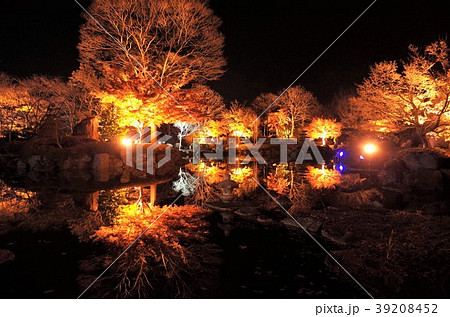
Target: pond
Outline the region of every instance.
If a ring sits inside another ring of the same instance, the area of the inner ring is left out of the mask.
[[[261,166],[255,163],[231,165],[221,162],[203,161],[196,165],[189,164],[179,168],[178,178],[154,181],[149,180],[140,185],[100,188],[94,191],[64,186],[47,185],[45,181],[38,184],[20,179],[6,179],[2,182],[0,250],[7,252],[14,259],[0,264],[0,296],[6,298],[176,298],[367,298],[367,294],[345,274],[338,274],[326,265],[327,254],[304,231],[289,229],[280,222],[289,215],[305,209],[322,208],[326,201],[326,191],[339,182],[340,172],[322,166],[286,165],[278,164]],[[238,186],[234,192],[235,200],[228,204],[222,202],[219,184],[227,173]],[[326,248],[336,249],[336,245],[320,240]],[[270,195],[280,203],[281,209]],[[269,196],[261,186],[269,190]]]
[[[2,219],[13,227],[0,237],[0,249],[11,250],[16,260],[0,265],[1,297],[77,297],[89,286],[83,297],[220,297],[232,298],[263,297],[357,297],[363,295],[362,291],[347,278],[327,272],[324,262],[326,255],[308,236],[297,231],[293,232],[257,212],[263,223],[244,217],[234,217],[232,223],[224,223],[224,218],[204,205],[219,200],[220,189],[217,185],[227,172],[240,185],[235,192],[237,206],[248,207],[253,210],[260,206],[256,199],[261,194],[257,179],[275,193],[286,194],[293,202],[310,190],[305,173],[306,168],[281,165],[262,168],[253,163],[240,166],[227,166],[223,163],[203,161],[199,164],[180,167],[179,178],[162,183],[87,192],[79,190],[41,186],[31,187],[16,183],[2,183]],[[148,231],[123,255],[112,263],[148,226]],[[282,210],[272,211],[272,218],[281,219],[286,216]],[[110,264],[114,264],[91,287],[90,285]],[[175,206],[170,206],[176,198]]]

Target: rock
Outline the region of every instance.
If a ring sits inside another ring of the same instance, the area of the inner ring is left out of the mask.
[[[131,169],[131,177],[137,179],[146,179],[147,177],[147,173],[145,171],[141,171],[136,169]]]
[[[438,167],[438,157],[437,153],[425,150],[421,151],[413,150],[415,151],[403,151],[401,155],[403,161],[408,169],[416,171],[425,169],[432,170],[436,170]]]
[[[426,204],[422,207],[420,212],[423,214],[432,215],[436,215],[449,214],[450,212],[450,206],[448,202],[434,202],[432,203]]]
[[[370,208],[377,211],[383,211],[385,210],[383,204],[378,201],[373,201],[372,203],[371,201]]]
[[[261,223],[271,223],[274,221],[271,218],[264,215],[259,215],[256,220]]]
[[[297,220],[303,228],[307,230],[311,233],[315,234],[319,232],[321,230],[323,223],[318,219],[313,218],[309,217],[299,217],[295,220]]]
[[[293,219],[291,217],[287,217],[283,219],[282,218],[281,223],[288,227],[292,227],[294,228],[301,229],[301,228],[297,222]]]
[[[34,155],[28,158],[28,163],[30,167],[30,171],[31,170],[39,169],[38,168],[43,158],[39,155]]]
[[[357,208],[366,207],[370,206],[373,201],[378,201],[382,198],[382,194],[376,188],[361,190],[354,192],[350,192],[338,191],[334,198],[334,205],[339,207],[348,208]]]
[[[110,158],[109,167],[109,174],[110,178],[113,178],[122,174],[123,172],[123,161],[119,158]]]
[[[322,229],[322,235],[324,238],[329,240],[339,245],[345,246],[354,242],[356,238],[355,237],[354,233],[350,232],[346,232],[343,236],[337,234],[331,231]]]
[[[98,170],[94,170],[93,172],[93,176],[94,180],[98,182],[102,182],[104,183],[109,181],[109,170],[105,169],[100,169]]]
[[[15,258],[15,256],[13,252],[9,250],[1,249],[0,250],[0,264],[6,263],[14,260]]]
[[[75,165],[76,169],[88,169],[90,166],[91,161],[92,163],[92,158],[91,156],[86,154],[79,158],[75,160]]]
[[[22,175],[26,174],[27,168],[27,163],[21,160],[18,160],[17,165],[17,173],[18,175]]]
[[[100,140],[100,138],[98,130],[99,123],[97,117],[92,117],[94,118],[88,118],[83,120],[75,126],[74,125],[73,131],[73,135],[76,136],[83,136],[92,139],[96,140]]]
[[[93,193],[88,193],[84,194],[84,193],[75,194],[74,193],[73,198],[76,204],[83,208],[87,210],[96,211],[98,210],[99,192],[95,192]]]
[[[97,170],[109,170],[110,164],[109,166],[110,161],[109,158],[109,154],[105,153],[99,153],[101,154],[96,154],[93,159],[92,168],[92,169]]]
[[[62,169],[65,170],[72,170],[74,169],[79,170],[88,169],[91,167],[92,157],[86,154],[78,158],[69,158],[65,160],[62,164]]]
[[[124,169],[123,174],[122,174],[120,179],[120,183],[124,184],[130,182],[131,178],[131,171],[128,169]]]
[[[442,175],[440,171],[436,170],[419,170],[415,171],[405,171],[404,175],[403,184],[408,185],[406,186],[411,186],[413,190],[426,191],[438,191],[442,190]]]
[[[255,207],[245,206],[247,207],[242,207],[240,208],[236,211],[235,212],[236,215],[244,217],[251,217],[256,216],[260,214],[259,209],[259,207]]]

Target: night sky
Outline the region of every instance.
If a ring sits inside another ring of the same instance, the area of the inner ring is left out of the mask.
[[[227,72],[220,81],[215,82],[210,85],[228,100],[250,101],[261,92],[276,92],[290,84],[373,0],[348,1],[234,0],[211,0],[210,5],[223,22],[221,29],[226,38],[225,55],[228,61]],[[447,37],[450,27],[448,10],[444,9],[445,1],[391,0],[378,0],[370,10],[297,82],[310,90],[326,105],[339,90],[352,88],[366,76],[370,65],[383,60],[407,58],[407,46],[412,43],[422,46],[438,39]],[[0,70],[19,77],[37,74],[66,77],[78,67],[78,30],[82,21],[81,10],[73,0],[46,0],[2,0],[0,6]],[[79,1],[87,7],[89,0]]]

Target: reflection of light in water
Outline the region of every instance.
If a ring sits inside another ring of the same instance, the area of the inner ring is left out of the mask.
[[[310,184],[312,188],[317,189],[330,188],[334,188],[336,184],[340,184],[340,175],[339,171],[330,169],[325,169],[324,165],[320,168],[315,168],[311,166],[308,166],[308,170],[307,179]]]
[[[197,206],[188,205],[180,206],[166,206],[160,207],[146,205],[147,212],[142,213],[135,209],[136,204],[131,204],[129,208],[123,208],[118,211],[113,224],[100,227],[91,238],[95,241],[104,243],[118,254],[127,246],[139,239],[125,256],[118,258],[118,263],[112,267],[106,279],[105,285],[118,285],[111,290],[117,297],[145,297],[156,296],[156,291],[161,297],[161,291],[170,292],[162,294],[167,297],[181,296],[186,297],[193,296],[190,292],[196,290],[196,286],[191,282],[187,282],[186,276],[195,280],[199,278],[199,273],[208,272],[210,268],[209,264],[217,252],[213,247],[204,243],[206,236],[208,223],[204,219],[205,210]],[[174,287],[155,288],[156,285],[166,285]]]
[[[179,174],[179,179],[173,182],[173,188],[176,192],[180,192],[183,196],[188,196],[194,193],[196,186],[197,178],[196,178],[189,173],[188,173],[184,171],[180,168]]]
[[[230,171],[230,179],[234,181],[239,184],[239,188],[235,191],[238,196],[248,193],[256,188],[257,185],[252,178],[253,174],[253,170],[250,166],[247,166],[243,167],[239,167],[231,168]]]
[[[283,194],[287,192],[289,187],[290,181],[289,181],[291,173],[288,169],[288,165],[284,164],[277,164],[274,172],[270,172],[267,177],[266,182],[267,188],[280,194]]]

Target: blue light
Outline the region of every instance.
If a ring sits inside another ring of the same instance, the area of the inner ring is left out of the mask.
[[[344,153],[345,152],[341,151],[337,154],[341,157],[345,156],[344,155]]]
[[[341,171],[341,172],[345,170],[343,169],[345,169],[343,164],[339,164],[338,167],[339,171]]]

